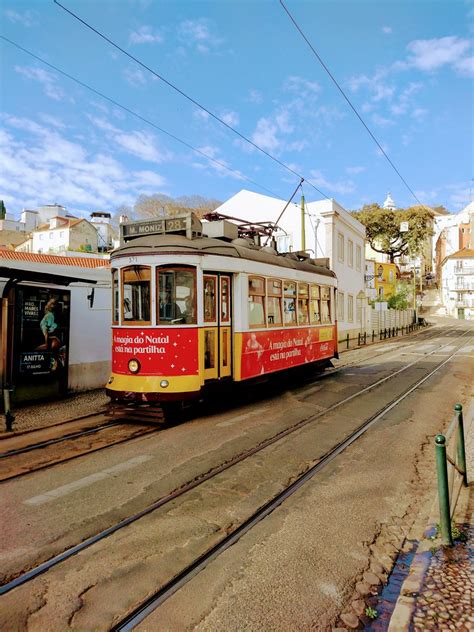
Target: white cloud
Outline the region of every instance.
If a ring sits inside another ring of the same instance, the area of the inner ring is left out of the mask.
[[[256,129],[252,135],[251,140],[266,151],[270,151],[278,149],[280,142],[277,137],[278,130],[277,125],[268,118],[261,118],[257,123]]]
[[[263,96],[260,90],[253,89],[249,91],[249,94],[247,99],[249,102],[259,104],[263,102]]]
[[[103,131],[109,136],[111,141],[115,142],[120,148],[144,161],[152,162],[158,164],[173,158],[172,154],[160,146],[155,135],[151,133],[137,130],[129,132],[125,132],[111,124],[107,119],[89,116],[89,120],[99,129]]]
[[[40,125],[33,120],[4,115],[4,131],[0,133],[0,151],[2,155],[2,171],[0,175],[0,187],[5,193],[5,199],[17,208],[34,206],[43,203],[48,192],[54,192],[54,198],[67,206],[82,208],[115,208],[121,204],[132,204],[141,193],[149,194],[155,192],[158,188],[163,191],[166,181],[160,174],[149,170],[129,170],[113,157],[103,153],[94,154],[81,145],[70,141],[53,129]],[[29,133],[24,140],[17,134],[16,130]]]
[[[209,19],[204,18],[200,18],[195,20],[186,20],[181,23],[178,28],[178,33],[181,40],[184,44],[200,53],[206,54],[215,50],[223,43],[223,39],[214,34],[211,29],[212,25]]]
[[[139,131],[128,133],[122,133],[116,134],[114,138],[118,145],[120,146],[131,154],[136,156],[145,161],[160,163],[164,161],[165,157],[158,147],[154,136],[148,133]]]
[[[469,76],[474,76],[474,56],[469,56],[471,57],[466,57],[460,60],[455,63],[455,68],[459,74]]]
[[[387,26],[383,26],[381,30],[382,30],[383,33],[387,34],[391,34],[392,32],[392,27]]]
[[[145,73],[141,69],[137,68],[133,68],[127,67],[123,72],[124,77],[129,84],[135,87],[141,86],[146,84],[146,80]]]
[[[425,117],[428,112],[429,111],[423,108],[415,108],[411,113],[412,118],[413,118],[419,121],[423,119]]]
[[[404,114],[408,111],[411,96],[422,90],[423,84],[419,82],[410,82],[406,88],[399,93],[396,94],[396,102],[392,103],[390,107],[391,113],[397,116]]]
[[[59,129],[66,129],[67,125],[66,125],[59,119],[58,118],[48,114],[42,113],[44,114],[40,114],[40,117],[43,122]]]
[[[19,66],[14,66],[14,70],[28,79],[38,82],[43,86],[44,91],[47,96],[55,100],[60,101],[65,97],[65,93],[63,91],[57,84],[57,77],[52,73],[41,68],[35,67]]]
[[[365,171],[366,169],[365,167],[361,166],[350,166],[352,167],[348,167],[345,169],[348,174],[352,175],[356,175]]]
[[[151,26],[144,25],[136,30],[131,32],[130,37],[130,43],[135,44],[144,44],[163,43],[163,36],[158,32],[153,30]]]
[[[160,175],[152,171],[146,170],[142,171],[137,171],[133,173],[133,179],[136,186],[144,186],[158,188],[162,187],[166,184],[166,180]]]
[[[394,124],[394,121],[385,117],[382,116],[376,113],[375,112],[372,116],[372,120],[375,125],[379,127],[386,127]]]
[[[432,72],[444,66],[450,66],[459,72],[464,72],[468,66],[468,53],[471,47],[470,41],[456,36],[446,36],[448,37],[437,38],[426,40],[414,40],[407,45],[407,49],[410,54],[408,62],[411,66],[423,71]]]
[[[36,24],[36,12],[27,10],[21,13],[13,10],[7,9],[4,13],[8,20],[14,23],[19,23],[26,27],[30,27]]]
[[[227,161],[220,156],[220,151],[217,147],[209,145],[198,147],[198,150],[210,157],[212,160],[202,162],[195,160],[191,163],[193,167],[202,171],[211,169],[220,176],[225,177],[232,177],[238,180],[246,179],[241,172],[231,167]],[[204,161],[205,157],[203,157]]]
[[[193,117],[197,119],[198,120],[207,122],[210,118],[210,114],[204,110],[198,109],[193,112]]]
[[[224,111],[224,112],[220,114],[220,118],[222,118],[226,124],[231,126],[234,127],[238,126],[240,119],[238,113],[237,113],[233,111]]]
[[[291,115],[288,109],[284,109],[278,113],[275,117],[275,121],[277,125],[279,130],[284,133],[289,134],[294,131],[294,126],[291,121]]]
[[[310,179],[312,183],[316,186],[328,191],[340,194],[345,194],[353,192],[355,189],[354,183],[350,180],[332,181],[327,180],[327,179],[320,170],[310,170]]]
[[[318,83],[299,76],[290,76],[287,80],[285,86],[287,90],[298,92],[299,95],[304,97],[311,93],[312,94],[317,94],[321,91],[321,87]]]

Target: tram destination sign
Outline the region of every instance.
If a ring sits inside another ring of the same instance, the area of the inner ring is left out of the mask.
[[[121,231],[122,243],[136,238],[146,236],[173,233],[180,233],[190,237],[194,234],[200,234],[202,229],[201,223],[193,213],[190,212],[183,215],[176,216],[144,221],[132,222],[121,225]]]

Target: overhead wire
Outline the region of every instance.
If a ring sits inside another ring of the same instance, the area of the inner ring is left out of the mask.
[[[167,131],[111,97],[110,97],[63,70],[40,57],[7,37],[0,35],[0,38],[60,74],[84,88],[88,90],[143,122],[149,125],[161,133],[165,135],[205,158],[216,165],[232,173],[272,195],[276,197],[281,197],[261,184],[243,174],[240,170],[233,169],[224,163],[214,158],[205,152],[195,147],[186,141]]]
[[[426,207],[419,199],[381,145],[360,114],[344,91],[330,70],[307,37],[283,1],[284,0],[279,0],[282,7],[301,36],[307,44],[317,59],[338,89],[354,113],[362,124],[386,159],[397,174],[405,186],[420,206]]]
[[[285,163],[270,153],[239,131],[216,114],[189,95],[182,89],[123,48],[106,35],[97,29],[85,20],[63,5],[57,0],[53,0],[54,3],[77,20],[87,28],[153,75],[187,100],[231,131],[244,141],[259,151],[289,172],[297,176],[300,180],[304,179],[308,184],[325,198],[330,199],[326,194],[317,187],[309,180]]]

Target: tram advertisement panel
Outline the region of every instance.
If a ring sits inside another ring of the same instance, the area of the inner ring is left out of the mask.
[[[285,369],[327,358],[333,357],[335,348],[335,334],[333,326],[316,328],[303,328],[283,330],[246,332],[242,334],[242,354],[241,375],[242,379],[253,377],[262,374]]]
[[[21,286],[16,289],[14,364],[14,378],[17,394],[16,399],[31,399],[50,396],[64,391],[67,387],[67,371],[68,357],[70,292],[66,290],[51,290],[44,288]]]
[[[119,374],[130,374],[128,363],[133,357],[140,362],[140,375],[176,376],[181,375],[197,375],[199,370],[198,347],[198,328],[165,328],[143,328],[113,328],[112,361],[112,371]]]

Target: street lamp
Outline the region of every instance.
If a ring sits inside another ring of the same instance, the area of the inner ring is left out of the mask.
[[[317,233],[320,222],[321,221],[319,217],[315,215],[309,215],[311,216],[309,217],[314,219],[313,229],[314,233],[314,246],[315,258],[319,257],[318,256],[318,244]]]

